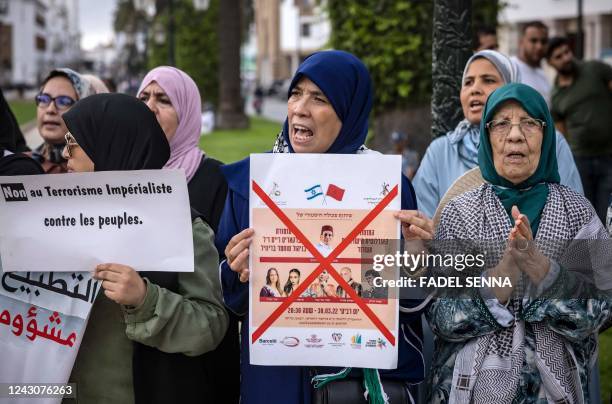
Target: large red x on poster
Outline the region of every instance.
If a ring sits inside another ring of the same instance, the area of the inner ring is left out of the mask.
[[[316,268],[296,289],[291,296],[287,297],[254,332],[252,336],[253,344],[310,285],[323,270],[327,269],[329,273],[347,293],[350,297],[363,311],[383,334],[391,344],[395,346],[395,337],[349,284],[336,271],[332,264],[333,260],[344,251],[357,236],[362,231],[371,223],[398,194],[398,189],[397,185],[374,207],[328,256],[324,257],[297,227],[272,200],[255,181],[252,181],[252,188],[256,195],[263,201],[314,257],[320,263]]]

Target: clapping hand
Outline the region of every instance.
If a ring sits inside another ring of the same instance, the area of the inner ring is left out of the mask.
[[[550,260],[542,254],[535,245],[530,223],[528,217],[520,212],[517,206],[513,206],[511,212],[512,216],[515,221],[515,224],[509,235],[509,239],[511,248],[510,251],[521,271],[526,274],[535,285],[538,285],[546,275],[550,267]]]

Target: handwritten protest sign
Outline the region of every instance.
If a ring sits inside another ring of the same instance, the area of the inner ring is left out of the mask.
[[[271,365],[347,366],[381,368],[395,368],[397,364],[398,299],[383,288],[376,288],[367,276],[372,267],[371,245],[390,243],[399,238],[399,223],[392,214],[400,209],[401,163],[399,156],[365,155],[265,154],[251,156],[250,225],[256,230],[250,250],[250,360],[252,364]],[[391,279],[397,276],[396,268],[387,268],[382,277]]]
[[[190,208],[184,172],[177,170],[141,170],[127,171],[0,177],[0,254],[4,271],[91,271],[98,263],[113,262],[128,265],[139,271],[160,271],[193,272],[194,268]],[[57,281],[48,281],[48,285],[59,285]],[[82,289],[74,293],[85,293]]]

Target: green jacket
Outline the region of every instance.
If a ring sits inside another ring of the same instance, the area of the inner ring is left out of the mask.
[[[152,283],[146,277],[147,291],[143,304],[135,309],[128,309],[111,301],[101,292],[94,303],[70,379],[77,384],[77,401],[82,403],[101,402],[134,403],[132,372],[132,341],[147,345],[169,353],[182,353],[188,356],[196,356],[215,349],[225,335],[228,323],[228,316],[223,304],[218,269],[218,255],[214,245],[214,234],[210,227],[198,218],[193,223],[193,233],[195,269],[194,273],[178,273],[178,284],[181,294],[177,294]]]

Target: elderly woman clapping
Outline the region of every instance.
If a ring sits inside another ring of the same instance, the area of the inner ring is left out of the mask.
[[[590,402],[588,394],[589,364],[597,350],[597,330],[611,314],[609,292],[612,288],[610,251],[603,246],[609,238],[591,205],[582,195],[560,184],[555,151],[555,129],[545,101],[534,89],[521,84],[509,84],[494,91],[485,104],[480,131],[479,165],[486,183],[451,200],[443,210],[435,238],[439,240],[462,240],[466,245],[487,250],[486,271],[481,275],[508,278],[513,286],[493,288],[482,287],[469,292],[469,299],[439,297],[427,309],[427,318],[437,338],[437,348],[434,358],[429,402],[480,403],[543,403],[550,402],[581,403]],[[582,239],[598,240],[586,248]]]

